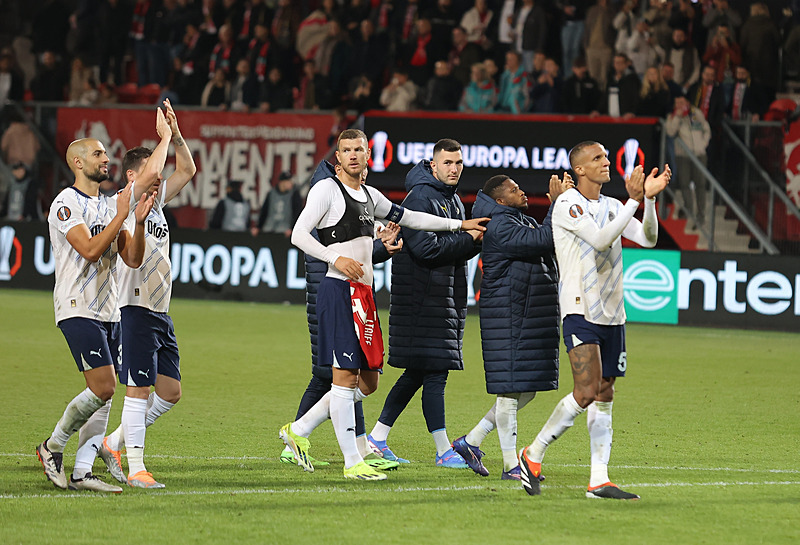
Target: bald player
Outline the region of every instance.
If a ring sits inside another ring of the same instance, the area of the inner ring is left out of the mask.
[[[130,185],[110,198],[99,193],[100,183],[108,179],[108,155],[101,141],[86,138],[71,143],[66,154],[67,162],[75,177],[74,184],[60,192],[51,206],[48,218],[50,238],[56,263],[54,297],[55,319],[66,340],[79,371],[83,373],[86,388],[70,401],[50,437],[36,448],[46,476],[57,488],[117,493],[123,492],[120,487],[105,483],[92,473],[93,462],[104,438],[112,397],[116,387],[115,366],[121,361],[120,322],[115,275],[118,254],[129,267],[141,266],[145,249],[144,222],[153,207],[154,195],[147,196],[146,191],[156,179],[142,180],[135,186]],[[63,452],[69,438],[79,429],[79,443],[72,475],[67,479],[63,464]],[[160,145],[169,145],[171,130],[160,108],[156,117],[156,130],[162,141]],[[132,232],[123,225],[137,199]]]

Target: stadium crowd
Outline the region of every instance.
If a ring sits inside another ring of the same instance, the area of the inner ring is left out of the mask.
[[[45,0],[29,17],[18,13],[17,39],[7,34],[0,58],[0,99],[58,101],[91,105],[170,98],[174,103],[242,111],[348,108],[363,111],[370,108],[555,113],[667,116],[675,94],[688,93],[692,103],[707,114],[710,100],[700,82],[701,67],[710,66],[722,97],[720,111],[733,116],[763,115],[785,77],[800,72],[800,36],[790,2],[752,2],[712,0],[320,0]],[[747,100],[733,91],[739,82],[747,88]]]

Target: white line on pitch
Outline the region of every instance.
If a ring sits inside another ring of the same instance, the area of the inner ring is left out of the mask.
[[[374,493],[445,492],[459,492],[471,490],[491,490],[495,492],[513,491],[517,494],[520,489],[515,487],[499,488],[484,486],[421,487],[365,488],[358,488],[350,489],[337,487],[300,489],[234,489],[212,490],[168,491],[152,491],[147,493],[148,496],[204,496],[227,495],[271,495],[307,493],[313,494],[334,492],[341,493],[356,493],[360,495]],[[653,487],[698,487],[711,486],[718,487],[741,486],[775,486],[800,485],[800,481],[767,481],[763,482],[747,481],[737,481],[729,482],[720,481],[705,483],[686,483],[682,482],[660,483],[621,483],[627,488],[631,489]],[[87,499],[108,498],[110,495],[104,495],[73,493],[54,493],[50,494],[8,494],[0,495],[0,500],[27,499]],[[584,489],[580,487],[563,485],[546,485],[551,489]]]

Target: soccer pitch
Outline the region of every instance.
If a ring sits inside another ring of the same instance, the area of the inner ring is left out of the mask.
[[[311,474],[277,460],[283,447],[277,429],[294,418],[298,402],[310,376],[310,353],[304,307],[174,299],[171,310],[181,350],[184,395],[180,403],[147,431],[146,467],[168,488],[158,491],[128,488],[120,496],[56,490],[45,478],[33,449],[48,435],[70,399],[82,389],[84,383],[54,322],[51,293],[0,290],[0,370],[7,386],[0,400],[0,543],[220,543],[512,543],[672,544],[697,543],[800,543],[800,468],[797,464],[800,441],[800,338],[797,334],[641,325],[628,325],[628,376],[617,383],[610,476],[619,486],[643,496],[639,502],[592,501],[583,497],[589,474],[589,446],[584,417],[548,451],[542,470],[547,477],[540,497],[528,497],[516,482],[501,481],[502,461],[496,432],[482,444],[490,476],[482,479],[471,471],[435,468],[433,441],[426,429],[417,395],[394,427],[388,442],[397,454],[412,460],[381,482],[353,482],[342,479],[341,455],[329,422],[311,435],[312,455],[332,464]],[[465,371],[451,373],[447,390],[447,426],[451,441],[470,430],[494,401],[485,391],[477,316],[470,316],[465,337]],[[560,390],[541,394],[519,414],[519,447],[529,443],[571,384],[568,359],[563,353]],[[399,371],[387,367],[378,391],[363,403],[370,430]],[[117,387],[109,428],[118,425],[125,388]],[[64,466],[71,471],[78,436],[67,447]],[[110,480],[99,458],[94,471]]]

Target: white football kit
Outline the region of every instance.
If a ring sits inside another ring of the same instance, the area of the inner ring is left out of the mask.
[[[166,192],[166,181],[160,188],[151,210],[144,223],[145,250],[142,265],[136,269],[129,267],[122,261],[119,265],[119,308],[131,305],[145,307],[154,312],[166,313],[169,309],[172,288],[171,265],[169,254],[170,244],[169,228],[163,212],[164,200]],[[126,221],[127,230],[133,232],[135,228],[135,216],[131,215]]]
[[[102,195],[95,197],[89,196],[72,186],[61,191],[52,204],[48,215],[49,233],[56,266],[55,271],[54,305],[56,323],[68,318],[81,317],[106,322],[116,322],[120,320],[117,283],[115,276],[117,264],[117,238],[95,263],[83,258],[67,240],[66,235],[70,229],[84,223],[93,237],[102,231],[114,218],[117,212],[116,202],[117,195],[109,197]]]
[[[655,199],[645,199],[643,223],[633,217],[640,203],[630,198],[625,204],[614,198],[601,195],[598,200],[591,200],[583,196],[576,188],[571,188],[558,197],[552,215],[553,235],[560,276],[559,285],[559,300],[562,318],[570,314],[581,314],[588,322],[601,325],[623,325],[626,319],[623,296],[623,272],[621,236],[645,247],[653,247],[657,241],[658,223],[655,208]]]
[[[348,281],[348,277],[334,267],[334,263],[341,255],[361,262],[364,276],[358,281],[372,287],[373,277],[372,257],[373,239],[369,237],[360,237],[341,243],[335,243],[325,246],[314,238],[310,233],[315,228],[321,229],[337,225],[344,215],[346,204],[340,189],[334,179],[326,178],[316,183],[308,193],[306,204],[296,223],[292,236],[292,243],[309,255],[329,264],[327,276],[341,280]],[[397,221],[399,225],[419,230],[446,231],[458,231],[461,227],[461,220],[444,218],[404,209],[394,204],[376,189],[365,185],[361,186],[363,190],[355,190],[346,185],[342,184],[352,199],[362,203],[368,202],[364,191],[369,191],[374,207],[376,219],[383,218],[390,219],[390,215],[397,211],[401,214]]]

